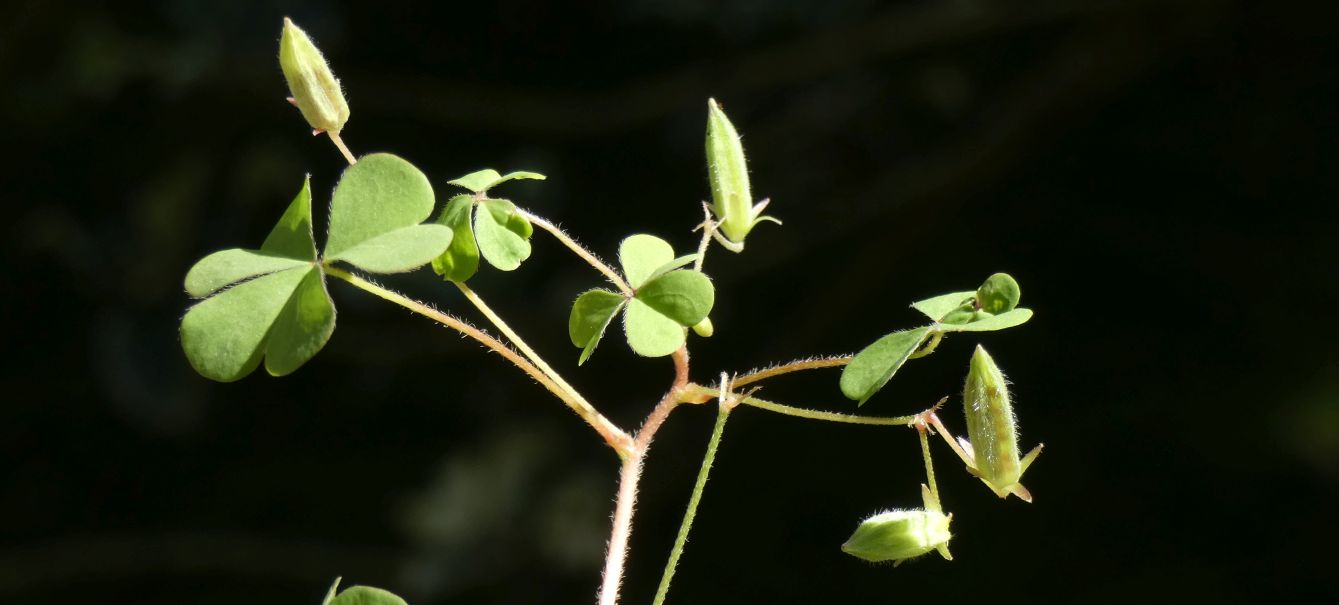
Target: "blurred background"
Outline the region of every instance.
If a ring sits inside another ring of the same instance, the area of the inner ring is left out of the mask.
[[[521,0],[477,4],[168,1],[87,5],[47,0],[9,2],[0,21],[0,131],[5,134],[2,339],[10,353],[0,384],[0,603],[318,603],[333,577],[394,589],[415,604],[592,602],[616,483],[616,459],[574,415],[496,356],[400,309],[334,281],[339,326],[326,349],[293,376],[213,384],[191,371],[177,342],[185,270],[212,250],[258,245],[310,172],[318,225],[344,160],[290,108],[276,58],[282,16],[291,16],[315,38],[344,82],[353,113],[343,136],[355,152],[394,151],[422,167],[444,197],[447,180],[483,167],[542,171],[549,180],[506,185],[507,197],[562,224],[608,259],[624,235],[648,231],[688,250],[708,192],[702,151],[707,97],[718,98],[744,136],[755,191],[786,224],[759,226],[740,256],[714,249],[705,267],[718,286],[715,338],[692,340],[694,380],[809,355],[854,352],[885,333],[921,322],[910,301],[975,285],[995,270],[1015,274],[1036,317],[1020,330],[949,338],[935,354],[911,364],[860,413],[898,416],[960,391],[972,346],[983,342],[1012,379],[1024,446],[1048,445],[1026,479],[1036,503],[998,500],[936,444],[944,503],[955,515],[952,563],[931,556],[896,569],[862,563],[837,549],[862,518],[881,509],[918,505],[921,464],[914,432],[806,422],[744,407],[731,419],[670,603],[1058,602],[1283,602],[1336,596],[1334,545],[1339,536],[1339,356],[1330,309],[1339,297],[1339,13],[1330,2],[988,0],[779,2],[608,0],[564,6]],[[569,302],[601,278],[540,232],[533,257],[512,275],[486,269],[470,283],[611,419],[634,428],[670,382],[670,362],[635,358],[615,333],[580,370],[565,330]],[[679,410],[662,430],[649,460],[624,594],[627,604],[651,600],[715,415],[706,405]],[[763,396],[797,405],[852,412],[831,369],[771,381]],[[385,280],[390,286],[477,321],[465,300],[426,270]]]

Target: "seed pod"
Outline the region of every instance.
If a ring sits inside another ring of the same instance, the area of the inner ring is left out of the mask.
[[[742,246],[747,235],[758,222],[768,220],[779,223],[778,219],[760,215],[767,205],[767,201],[754,205],[750,187],[746,161],[740,138],[734,127],[714,99],[710,99],[706,145],[706,152],[713,199],[713,209],[718,221],[718,227],[723,235],[733,243]]]
[[[349,119],[350,111],[339,84],[321,53],[306,34],[285,16],[280,45],[280,65],[291,92],[293,101],[309,124],[316,130],[338,133]]]
[[[1020,461],[1017,443],[1017,427],[1008,392],[1006,379],[989,354],[979,344],[971,360],[963,397],[968,435],[975,464],[974,471],[1001,499],[1012,493],[1026,501],[1031,501],[1031,496],[1019,482],[1022,473],[1040,451],[1041,445]]]
[[[888,511],[871,516],[860,524],[852,535],[841,547],[844,552],[861,559],[872,562],[893,561],[895,565],[938,549],[945,559],[951,559],[947,549],[947,544],[951,538],[949,527],[952,517],[941,512],[922,509]]]

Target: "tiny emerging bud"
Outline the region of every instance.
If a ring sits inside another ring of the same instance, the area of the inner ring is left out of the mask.
[[[1005,377],[989,354],[978,345],[971,360],[963,397],[968,435],[975,462],[975,473],[1002,499],[1011,493],[1026,501],[1031,501],[1031,495],[1019,482],[1021,475],[1040,452],[1040,445],[1020,461],[1017,442],[1017,423],[1012,408]]]
[[[289,19],[285,17],[280,43],[280,65],[292,95],[292,100],[309,124],[318,131],[340,132],[349,117],[350,111],[339,84],[321,53],[306,34]]]
[[[693,331],[699,336],[704,337],[711,337],[714,333],[714,327],[709,317],[704,319],[700,322],[692,326]]]
[[[713,210],[717,218],[719,228],[724,237],[741,248],[747,235],[757,223],[766,220],[781,223],[776,218],[761,215],[769,201],[754,205],[750,187],[746,161],[739,134],[714,99],[709,99],[709,109],[706,151],[713,202]]]
[[[952,558],[947,549],[947,544],[951,538],[949,527],[953,516],[941,512],[922,509],[894,510],[874,515],[862,522],[853,534],[841,547],[844,552],[861,559],[872,562],[892,561],[895,565],[937,549],[946,560]]]

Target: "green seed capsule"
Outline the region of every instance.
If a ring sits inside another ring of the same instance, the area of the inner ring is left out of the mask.
[[[717,217],[719,230],[730,242],[741,247],[747,235],[756,224],[764,220],[779,222],[776,218],[761,215],[767,204],[767,200],[754,206],[750,186],[746,161],[739,134],[714,99],[710,99],[706,145],[706,152],[713,199],[713,211]]]
[[[289,19],[285,17],[280,44],[280,65],[288,84],[294,103],[311,126],[318,131],[340,132],[349,117],[350,111],[339,84],[321,53],[306,34]]]
[[[1017,443],[1017,428],[1004,376],[989,354],[979,344],[971,360],[963,397],[970,448],[974,459],[975,473],[1002,499],[1011,493],[1026,501],[1031,501],[1031,495],[1019,482],[1021,475],[1040,452],[1040,445],[1020,461]]]
[[[861,559],[872,562],[892,561],[895,565],[937,549],[947,559],[952,559],[947,550],[947,544],[951,538],[949,527],[952,517],[941,512],[921,509],[907,510],[893,510],[874,515],[862,522],[853,534],[841,547],[844,552]]]

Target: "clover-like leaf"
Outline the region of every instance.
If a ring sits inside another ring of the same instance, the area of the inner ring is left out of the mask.
[[[891,333],[881,338],[858,353],[844,369],[840,379],[840,388],[845,396],[857,401],[860,406],[885,385],[926,339],[931,330],[926,327]]]
[[[345,170],[332,196],[329,237],[325,249],[326,261],[341,260],[372,272],[400,272],[427,263],[446,249],[451,240],[451,228],[439,225],[418,225],[431,214],[434,203],[432,188],[426,176],[410,163],[394,155],[380,153],[367,155]]]
[[[630,298],[624,313],[624,327],[628,343],[635,353],[647,357],[661,357],[671,354],[686,342],[686,327],[656,310],[640,299]]]
[[[944,332],[978,332],[1002,330],[1020,325],[1031,319],[1033,313],[1030,309],[1022,308],[1016,308],[1010,311],[996,315],[989,315],[966,323],[952,324],[939,324],[938,329]]]
[[[946,315],[972,302],[976,294],[975,290],[945,294],[912,303],[912,307],[936,322],[942,321]]]
[[[635,298],[654,310],[685,327],[691,327],[706,318],[714,304],[714,287],[709,279],[700,272],[687,270],[675,270],[660,276],[646,283],[637,289]]]
[[[480,254],[474,235],[471,218],[474,207],[474,199],[471,195],[464,194],[451,197],[437,222],[452,229],[454,234],[450,247],[433,261],[433,270],[447,280],[464,283],[478,271]]]
[[[220,289],[246,279],[279,271],[311,264],[309,261],[269,255],[254,251],[241,249],[229,249],[210,254],[196,263],[189,271],[185,279],[185,289],[192,297],[204,297]]]
[[[348,588],[338,594],[328,605],[407,605],[407,601],[396,595],[383,589],[366,586],[356,585]]]
[[[515,171],[504,176],[492,169],[483,169],[447,182],[450,184],[462,187],[476,193],[484,194],[493,187],[510,180],[526,179],[545,180],[545,176],[538,173],[526,171]]]
[[[498,199],[487,199],[479,202],[474,218],[474,233],[478,247],[484,259],[499,270],[508,271],[516,269],[531,253],[531,246],[528,240],[532,233],[533,227],[510,201]]]
[[[584,364],[592,354],[615,315],[622,309],[627,299],[620,294],[600,289],[592,289],[579,296],[574,303],[569,318],[569,336],[573,345],[583,349],[578,361],[578,365]]]
[[[675,261],[673,247],[663,239],[647,234],[636,234],[626,238],[620,243],[619,252],[620,263],[630,287],[635,289],[640,287],[660,268]]]
[[[267,371],[276,376],[291,373],[322,348],[333,330],[335,318],[333,304],[326,293],[320,267],[307,266],[287,269],[255,278],[223,291],[193,306],[183,318],[180,330],[182,346],[192,366],[204,377],[223,382],[237,381],[255,369],[262,358],[267,356]]]

